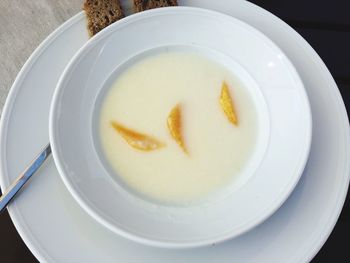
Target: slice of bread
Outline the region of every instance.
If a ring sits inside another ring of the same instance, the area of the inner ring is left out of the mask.
[[[87,20],[87,25],[88,31],[90,36],[93,36],[104,28],[118,20],[124,17],[124,14],[119,0],[85,0],[83,8],[86,14]]]
[[[176,6],[178,5],[177,0],[133,0],[134,2],[134,10],[135,12],[139,12],[155,8],[161,7]]]

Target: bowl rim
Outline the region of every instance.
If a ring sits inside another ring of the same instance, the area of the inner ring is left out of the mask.
[[[312,119],[310,103],[303,83],[296,69],[284,52],[269,38],[254,27],[236,18],[217,11],[209,10],[204,8],[177,6],[175,7],[168,7],[155,9],[133,14],[118,21],[107,27],[87,41],[74,55],[64,69],[58,81],[51,103],[49,117],[49,136],[53,158],[60,176],[69,192],[83,209],[93,218],[102,225],[116,233],[133,241],[152,246],[164,248],[192,248],[205,246],[220,243],[245,233],[263,222],[278,210],[281,206],[288,198],[295,188],[301,177],[306,165],[311,148],[312,136]],[[64,81],[79,59],[84,54],[93,46],[101,40],[114,33],[115,29],[128,23],[146,16],[168,13],[178,12],[181,8],[181,12],[194,12],[199,14],[214,15],[223,19],[230,20],[252,30],[261,37],[271,42],[285,58],[290,70],[292,70],[300,88],[307,111],[305,115],[307,122],[306,132],[307,136],[307,144],[302,156],[299,159],[299,165],[296,170],[296,178],[290,187],[288,192],[284,191],[283,198],[278,198],[279,201],[274,203],[273,208],[262,217],[256,220],[254,224],[250,224],[242,230],[237,233],[231,233],[229,230],[226,235],[221,235],[217,237],[191,241],[182,242],[156,239],[135,234],[110,223],[93,210],[79,194],[66,177],[61,160],[60,155],[57,150],[54,128],[54,121],[57,107],[56,107],[59,90],[63,87]]]

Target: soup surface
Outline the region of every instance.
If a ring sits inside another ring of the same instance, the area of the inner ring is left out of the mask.
[[[256,109],[249,93],[234,74],[223,66],[199,54],[182,52],[167,52],[147,57],[139,61],[120,73],[102,101],[99,123],[99,135],[103,153],[105,158],[114,172],[115,179],[123,184],[130,191],[147,198],[163,203],[185,204],[205,198],[230,184],[240,173],[249,159],[256,145],[257,125]]]

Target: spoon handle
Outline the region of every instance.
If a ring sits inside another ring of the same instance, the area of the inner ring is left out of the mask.
[[[10,186],[4,193],[0,198],[0,213],[5,209],[10,202],[24,185],[30,178],[41,166],[51,153],[51,148],[49,143],[41,152],[30,164],[22,173]]]

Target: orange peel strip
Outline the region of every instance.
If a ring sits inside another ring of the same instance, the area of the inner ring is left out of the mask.
[[[185,153],[188,153],[187,149],[184,142],[182,131],[182,114],[181,107],[178,103],[171,111],[168,116],[167,121],[167,125],[170,133],[173,138],[176,142],[182,149]]]
[[[226,82],[223,82],[221,91],[220,100],[219,99],[221,107],[227,118],[231,123],[237,126],[238,124],[238,120],[237,116],[233,102],[232,98],[230,94],[229,88]]]
[[[165,144],[154,137],[130,129],[115,121],[111,121],[111,124],[114,129],[121,135],[130,146],[136,149],[143,151],[151,151],[156,150],[165,146]]]

